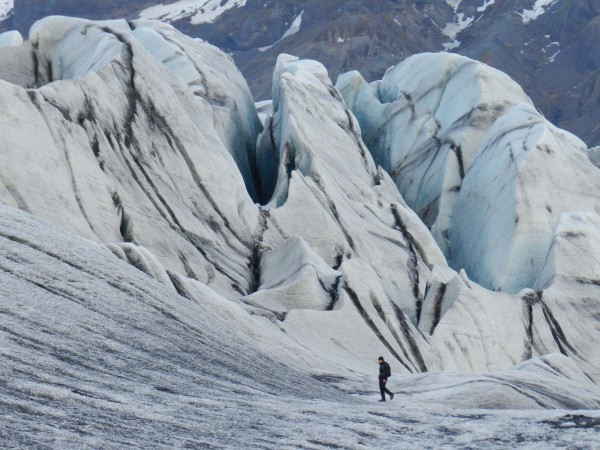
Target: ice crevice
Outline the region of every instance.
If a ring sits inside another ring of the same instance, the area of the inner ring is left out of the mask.
[[[416,319],[417,325],[420,319],[422,304],[422,300],[419,288],[419,282],[418,259],[414,243],[414,240],[406,228],[398,212],[397,205],[392,204],[391,207],[396,223],[396,227],[400,229],[407,242],[410,255],[409,275],[411,279],[413,288],[412,289],[413,296],[415,297],[416,303]]]

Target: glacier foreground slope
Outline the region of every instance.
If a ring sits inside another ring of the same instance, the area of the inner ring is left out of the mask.
[[[526,411],[531,408],[598,408],[600,392],[565,355],[551,355],[527,362],[507,372],[475,375],[443,372],[402,377],[397,389],[398,397],[383,410],[365,395],[349,395],[307,373],[284,364],[303,350],[287,344],[272,323],[207,289],[199,300],[187,298],[118,258],[104,247],[10,207],[0,206],[0,309],[1,327],[0,440],[3,447],[34,448],[138,448],[142,447],[247,448],[329,448],[333,446],[351,449],[387,448],[391,445],[417,448],[441,444],[461,446],[477,441],[494,448],[505,448],[520,435],[551,448],[561,448],[577,440],[592,442],[596,435],[593,424],[600,422],[598,412],[569,414],[564,411]],[[256,344],[264,337],[272,340],[269,346],[280,351],[277,359]],[[506,406],[524,411],[493,411]],[[488,412],[472,411],[472,407],[487,407]]]
[[[419,437],[421,426],[447,409],[600,409],[600,263],[599,170],[590,160],[582,143],[542,119],[517,85],[486,66],[451,54],[418,55],[391,69],[382,83],[367,86],[356,73],[341,77],[335,89],[322,64],[281,55],[274,74],[272,108],[262,108],[260,119],[246,84],[229,57],[208,44],[185,37],[167,25],[145,21],[94,22],[56,17],[37,22],[25,43],[0,49],[0,119],[0,264],[2,280],[0,326],[5,375],[1,412],[13,427],[1,438],[12,444],[29,445],[32,435],[18,431],[38,421],[49,445],[137,445],[144,441],[166,446],[274,446],[373,448],[391,442],[381,429],[389,427],[421,443],[446,436],[433,432]],[[390,363],[402,398],[389,417],[373,409],[375,358],[382,353]],[[506,434],[494,445],[505,446],[522,427],[499,412],[482,420]],[[561,412],[539,413],[531,431],[558,439]],[[449,427],[461,428],[471,417],[447,417]],[[138,442],[131,430],[148,421]],[[91,419],[65,424],[82,413]],[[337,429],[322,419],[344,423]],[[133,415],[132,428],[122,426]]]

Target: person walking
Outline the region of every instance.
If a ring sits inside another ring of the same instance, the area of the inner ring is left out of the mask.
[[[381,396],[380,402],[386,402],[385,392],[389,395],[391,401],[394,397],[394,393],[391,392],[386,386],[388,378],[391,376],[391,370],[389,365],[381,355],[378,360],[380,366],[379,369],[379,385]]]

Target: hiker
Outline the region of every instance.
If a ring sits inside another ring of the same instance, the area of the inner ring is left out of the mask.
[[[391,370],[389,365],[381,355],[378,359],[380,367],[379,370],[379,384],[381,396],[380,402],[386,402],[385,393],[389,394],[390,400],[394,399],[394,393],[393,393],[387,389],[386,384],[388,379],[391,375]]]

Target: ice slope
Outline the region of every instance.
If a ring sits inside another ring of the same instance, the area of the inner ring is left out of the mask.
[[[25,446],[51,443],[55,446],[129,446],[152,442],[156,445],[219,445],[217,434],[231,433],[229,439],[242,439],[254,419],[246,415],[248,410],[258,409],[256,402],[273,399],[283,392],[288,402],[295,398],[307,403],[312,399],[331,400],[342,398],[339,394],[306,376],[293,371],[257,352],[252,342],[232,328],[226,328],[208,303],[190,301],[115,257],[102,246],[57,229],[24,213],[2,206],[0,210],[0,243],[1,353],[3,380],[1,387],[0,415],[4,418],[0,442]],[[30,434],[17,432],[25,424],[32,427]]]
[[[253,448],[328,448],[335,445],[350,449],[388,448],[394,446],[463,445],[473,439],[497,449],[517,441],[543,442],[546,448],[559,448],[575,441],[592,443],[596,436],[593,427],[600,419],[596,411],[541,413],[540,408],[599,408],[600,393],[567,358],[555,354],[502,373],[478,375],[437,374],[402,377],[395,373],[397,398],[382,409],[369,383],[361,396],[351,396],[286,365],[286,357],[272,358],[279,349],[290,356],[307,350],[289,348],[284,341],[273,338],[279,329],[206,288],[201,299],[186,298],[115,257],[101,245],[88,241],[17,210],[0,205],[0,355],[2,379],[0,386],[1,447],[91,447],[114,448],[154,447]],[[244,325],[259,335],[273,335],[268,351],[258,349],[256,340],[248,337]],[[534,412],[497,411],[505,408],[538,410]],[[232,316],[242,327],[231,326]],[[486,407],[486,412],[471,409]]]

